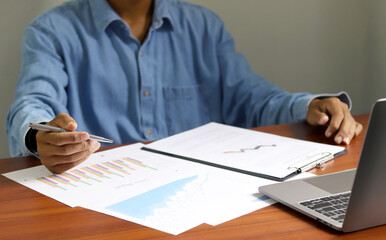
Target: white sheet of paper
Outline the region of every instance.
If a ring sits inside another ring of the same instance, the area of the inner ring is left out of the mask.
[[[183,176],[186,176],[186,172],[181,172],[166,160],[165,157],[147,153],[141,150],[142,144],[135,144],[93,154],[89,159],[78,166],[62,174],[53,174],[47,170],[44,166],[39,166],[4,174],[3,175],[15,181],[72,207],[77,206],[90,204],[105,196],[112,198],[123,195],[128,196],[133,196],[151,189],[178,179]]]
[[[213,203],[210,210],[211,215],[207,217],[205,223],[215,226],[235,218],[242,216],[270,205],[277,202],[258,192],[259,186],[275,183],[277,182],[244,174],[234,173],[228,171],[215,174],[222,183],[220,190],[217,183],[217,189],[212,191],[216,192],[217,197],[213,197],[210,199]],[[313,176],[315,175],[307,172],[297,175],[294,179],[304,178]]]

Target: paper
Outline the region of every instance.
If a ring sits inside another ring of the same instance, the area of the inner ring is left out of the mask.
[[[85,205],[107,196],[111,197],[124,195],[129,197],[132,194],[138,194],[146,191],[150,189],[175,180],[182,176],[186,176],[185,172],[180,175],[179,170],[175,168],[161,156],[145,154],[139,148],[144,145],[138,144],[93,154],[89,159],[78,166],[62,174],[51,174],[44,166],[40,166],[5,174],[3,175],[41,193],[55,199],[72,207]],[[111,191],[115,195],[110,195]]]
[[[272,181],[238,173],[148,152],[140,150],[144,144],[136,144],[93,154],[89,159],[77,167],[62,174],[52,174],[42,166],[35,167],[9,173],[3,175],[28,187],[70,206],[79,206],[140,224],[172,234],[176,235],[204,223],[215,225],[222,223],[272,204],[274,201],[258,193],[259,186],[274,183]]]
[[[344,150],[342,147],[299,140],[256,131],[215,123],[211,123],[146,145],[146,149],[149,149],[200,160],[210,163],[233,168],[249,172],[263,174],[279,178],[283,178],[289,175],[295,171],[295,167],[300,167],[310,161],[314,161],[324,156],[331,156]]]

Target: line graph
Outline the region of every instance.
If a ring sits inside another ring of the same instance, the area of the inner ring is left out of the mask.
[[[261,149],[262,148],[271,147],[275,147],[278,145],[274,144],[269,144],[271,145],[258,145],[252,148],[242,148],[238,150],[234,151],[229,151],[223,152],[224,154],[235,153],[244,153],[248,151],[252,151]]]

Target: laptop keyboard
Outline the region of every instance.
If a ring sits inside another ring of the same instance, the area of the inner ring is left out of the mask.
[[[350,194],[350,192],[346,192],[344,193],[336,194],[323,197],[316,199],[309,200],[298,203],[306,207],[324,215],[333,219],[341,223],[343,222],[344,217],[346,213],[347,205],[349,200]]]

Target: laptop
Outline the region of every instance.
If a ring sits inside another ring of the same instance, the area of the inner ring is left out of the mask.
[[[386,224],[386,98],[377,101],[374,105],[371,114],[365,138],[357,168],[345,171],[302,179],[284,182],[263,186],[259,188],[260,192],[279,202],[323,223],[337,230],[345,232],[350,232]]]

